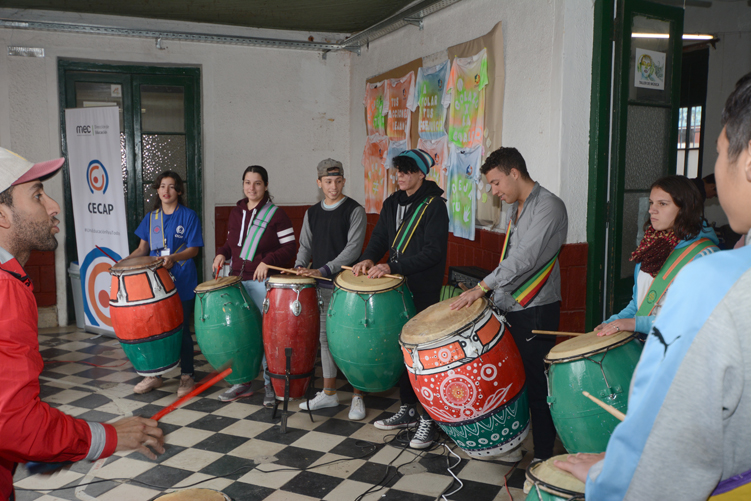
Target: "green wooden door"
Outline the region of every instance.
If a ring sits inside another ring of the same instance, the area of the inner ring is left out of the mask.
[[[612,123],[609,181],[609,198],[607,223],[605,316],[620,311],[632,298],[634,264],[629,259],[643,235],[643,226],[648,217],[649,186],[659,178],[675,172],[680,86],[683,19],[683,9],[637,0],[622,1],[618,3],[615,25],[615,58],[613,66]]]
[[[161,171],[170,170],[177,171],[186,183],[185,202],[202,221],[200,95],[200,73],[198,68],[167,68],[140,66],[126,66],[60,61],[58,66],[61,98],[60,113],[63,155],[67,156],[64,109],[69,108],[103,106],[117,106],[120,112],[121,162],[126,205],[129,247],[132,252],[140,242],[134,233],[145,214],[152,208],[156,192],[149,186]],[[67,233],[66,240],[66,266],[77,257],[70,193],[66,188],[65,213]],[[198,280],[202,282],[202,269],[203,251],[197,256]],[[69,186],[70,180],[67,164],[64,169],[64,186]],[[69,316],[73,314],[72,301],[68,301]]]

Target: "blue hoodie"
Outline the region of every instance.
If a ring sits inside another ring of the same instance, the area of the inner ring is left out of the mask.
[[[632,299],[628,305],[620,312],[611,316],[603,323],[609,323],[619,319],[635,318],[635,331],[640,333],[647,334],[649,333],[656,319],[656,315],[646,316],[636,316],[639,306],[637,303],[638,288],[637,284],[641,263],[637,263],[634,273],[634,283]],[[712,241],[716,245],[720,242],[713,229],[704,223],[701,231],[696,237],[685,239],[678,243],[676,250],[687,246],[702,238],[706,238]],[[719,250],[719,247],[709,247],[695,257],[694,259],[711,254]]]

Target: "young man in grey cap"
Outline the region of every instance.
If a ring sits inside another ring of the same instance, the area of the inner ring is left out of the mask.
[[[407,285],[413,296],[415,306],[418,313],[439,301],[446,263],[449,218],[442,190],[433,181],[424,179],[434,163],[433,158],[423,150],[414,149],[403,152],[393,159],[393,165],[397,170],[397,179],[399,190],[385,200],[376,226],[361,261],[353,267],[354,274],[365,273],[372,278],[379,278],[386,274],[395,273],[404,275],[407,279]],[[405,369],[399,382],[401,405],[399,411],[391,416],[373,423],[378,429],[389,430],[419,426],[410,442],[410,447],[420,449],[428,448],[437,436],[437,426],[426,412],[420,419],[416,408],[418,400]],[[405,234],[412,235],[410,239],[395,239],[400,229]],[[389,262],[375,265],[387,251],[389,255]]]
[[[329,277],[339,272],[342,265],[351,265],[356,261],[361,252],[366,231],[366,217],[364,208],[354,200],[344,195],[343,190],[346,181],[342,164],[338,161],[326,158],[317,165],[317,183],[324,195],[324,200],[308,209],[305,215],[300,237],[300,245],[295,264],[299,275],[314,277]],[[324,382],[324,389],[310,401],[310,410],[337,406],[339,402],[335,384],[337,368],[328,347],[326,328],[326,314],[333,292],[332,282],[319,279],[318,284],[323,302],[320,331],[321,354]],[[363,420],[366,414],[361,390],[354,389],[349,416],[350,420]],[[308,404],[304,402],[299,405],[302,410],[308,410]]]
[[[56,250],[60,206],[45,193],[41,180],[54,174],[64,163],[64,158],[34,164],[6,149],[0,147],[0,304],[4,308],[0,320],[0,401],[0,500],[13,500],[13,476],[17,463],[30,461],[51,462],[94,460],[112,455],[116,451],[136,449],[152,459],[157,458],[150,448],[159,453],[164,453],[162,432],[155,421],[139,417],[125,418],[110,425],[89,422],[71,417],[41,401],[39,397],[40,387],[38,378],[44,367],[38,344],[38,312],[31,281],[23,268],[33,250]]]

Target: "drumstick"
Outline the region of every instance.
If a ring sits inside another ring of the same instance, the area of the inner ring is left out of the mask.
[[[101,248],[97,245],[95,245],[95,247],[114,262],[117,263],[117,260],[115,259],[106,252]]]
[[[267,267],[275,270],[284,272],[297,275],[297,271],[293,269],[283,268],[270,265],[267,265]],[[332,279],[319,276],[311,277],[312,278],[313,278],[330,281]]]
[[[403,277],[398,275],[388,274],[384,274],[383,277],[401,280]],[[350,271],[354,268],[347,266],[341,266],[342,269],[350,270]]]
[[[583,335],[588,333],[565,332],[558,331],[536,330],[535,330],[530,331],[534,334],[559,335],[557,336],[578,336]]]
[[[459,288],[466,292],[466,291],[470,290],[464,283],[460,282],[458,284]]]
[[[603,402],[590,394],[586,391],[582,391],[582,394],[591,400],[599,406],[605,410],[613,416],[623,422],[626,416],[621,412],[613,407]]]
[[[197,386],[187,394],[155,414],[155,415],[150,418],[157,421],[174,410],[180,405],[190,399],[206,390],[220,380],[228,376],[232,372],[232,368],[230,367],[221,372],[216,374],[212,377],[207,381]]]

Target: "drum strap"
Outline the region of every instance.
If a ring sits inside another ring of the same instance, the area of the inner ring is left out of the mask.
[[[751,470],[750,470],[720,482],[716,488],[709,497],[709,501],[739,501],[751,498]]]
[[[546,263],[543,267],[538,270],[525,282],[516,289],[511,295],[521,306],[526,307],[537,295],[543,287],[552,273],[560,251],[560,248],[550,261]],[[506,256],[512,221],[511,220],[510,218],[501,255],[501,263]]]
[[[683,267],[699,254],[708,248],[715,245],[710,239],[702,238],[683,248],[678,249],[674,249],[658,273],[654,278],[650,287],[635,316],[649,316],[664,295],[675,278]]]
[[[151,212],[149,218],[149,244],[151,252],[162,249],[166,246],[166,243],[164,235],[163,212],[159,209]]]
[[[253,261],[260,241],[269,223],[275,214],[277,207],[272,203],[269,200],[260,210],[249,224],[244,243],[241,250],[240,257],[247,261]]]
[[[414,233],[428,207],[436,197],[432,196],[424,199],[423,200],[413,213],[412,216],[407,224],[402,223],[398,231],[392,244],[392,249],[394,249],[397,256],[404,253],[411,240]]]

